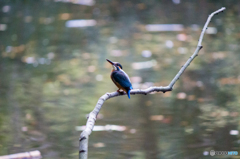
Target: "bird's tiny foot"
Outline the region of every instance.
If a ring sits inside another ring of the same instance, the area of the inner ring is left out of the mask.
[[[124,91],[120,91],[120,89],[116,91],[120,94],[124,94]]]
[[[125,91],[118,89],[117,92],[122,93]]]

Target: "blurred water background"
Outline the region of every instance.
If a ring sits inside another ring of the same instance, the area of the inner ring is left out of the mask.
[[[178,71],[195,50],[201,30],[210,13],[222,7],[226,7],[226,11],[213,17],[202,43],[203,47],[199,54],[176,83],[172,92],[162,93],[161,92],[149,95],[132,95],[130,100],[125,96],[114,98],[105,102],[96,121],[96,128],[90,136],[89,147],[89,159],[151,159],[162,158],[166,159],[179,158],[191,159],[200,158],[226,158],[226,156],[209,157],[209,150],[222,151],[240,151],[239,146],[240,76],[240,1],[232,0],[150,0],[146,1],[140,0],[133,1],[124,0],[0,0],[0,155],[39,150],[45,159],[63,159],[78,158],[78,141],[81,131],[86,123],[86,116],[94,107],[99,97],[107,92],[112,92],[118,90],[110,78],[111,65],[104,59],[120,62],[131,78],[134,88],[144,89],[150,86],[167,86]],[[227,158],[236,158],[240,156],[227,156]]]

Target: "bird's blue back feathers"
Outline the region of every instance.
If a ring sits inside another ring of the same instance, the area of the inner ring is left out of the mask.
[[[129,81],[128,77],[125,76],[125,74],[119,71],[114,72],[116,71],[114,71],[112,75],[114,80],[118,83],[123,87],[125,88],[129,88],[132,87],[130,80]]]
[[[132,85],[128,76],[123,70],[116,70],[118,71],[113,71],[111,75],[112,78],[114,82],[118,83],[120,85],[125,89],[126,89],[129,100],[130,98],[130,93],[131,89],[133,89]]]

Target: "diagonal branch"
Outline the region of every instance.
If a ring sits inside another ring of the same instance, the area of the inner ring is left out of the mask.
[[[111,93],[107,93],[100,97],[93,111],[89,114],[85,130],[81,133],[79,141],[79,159],[87,159],[88,153],[88,142],[89,136],[91,133],[93,129],[96,119],[97,116],[104,102],[109,99],[118,96],[126,95],[126,93],[113,92]],[[146,89],[143,90],[139,89],[133,89],[130,94],[144,94],[146,95],[152,92],[158,92],[160,91],[164,93],[172,90],[174,85],[179,78],[185,70],[190,64],[193,60],[198,54],[202,47],[201,42],[202,44],[203,37],[209,23],[214,15],[224,11],[227,8],[223,7],[222,8],[210,14],[203,28],[198,41],[198,44],[195,51],[192,55],[182,67],[173,79],[168,86],[162,87],[163,86],[157,87],[150,87]]]

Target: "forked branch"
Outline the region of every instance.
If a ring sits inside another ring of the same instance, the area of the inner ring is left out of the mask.
[[[100,97],[93,111],[89,114],[85,129],[81,134],[80,136],[79,143],[79,159],[87,159],[88,155],[88,142],[89,136],[91,133],[93,129],[96,119],[97,116],[104,102],[109,99],[118,96],[126,95],[126,93],[113,92],[111,93],[107,93]],[[163,86],[155,87],[157,86],[147,88],[143,90],[139,89],[133,89],[130,94],[148,94],[152,92],[158,92],[160,91],[164,93],[172,90],[175,83],[193,60],[198,54],[202,47],[201,42],[202,44],[203,37],[209,23],[214,15],[224,11],[226,7],[222,7],[222,8],[210,14],[203,28],[195,51],[192,55],[182,67],[173,79],[168,86],[161,87]]]

